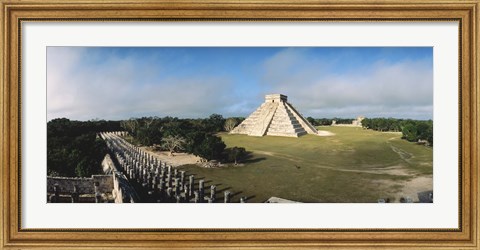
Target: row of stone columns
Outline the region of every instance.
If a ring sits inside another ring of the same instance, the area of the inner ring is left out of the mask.
[[[210,186],[209,196],[205,196],[205,180],[198,180],[198,189],[195,189],[195,179],[194,175],[189,175],[187,181],[185,171],[181,171],[165,163],[160,161],[152,155],[129,143],[114,132],[101,133],[101,137],[105,140],[107,145],[117,160],[120,165],[118,171],[123,171],[130,181],[138,184],[146,193],[148,202],[188,202],[203,203],[205,202],[212,203],[216,202],[216,186]],[[224,191],[224,202],[227,203],[231,202],[231,193],[228,191]]]

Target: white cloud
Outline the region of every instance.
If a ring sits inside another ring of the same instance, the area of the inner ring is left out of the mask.
[[[229,79],[209,76],[181,77],[156,80],[162,65],[155,65],[159,72],[152,72],[152,68],[142,68],[135,64],[133,58],[124,58],[112,57],[106,58],[102,65],[85,65],[82,49],[56,48],[49,49],[48,58],[47,86],[48,90],[47,97],[48,119],[63,117],[82,120],[98,118],[103,119],[123,119],[131,117],[154,116],[205,117],[212,113],[221,111],[225,104],[229,100],[228,95],[231,83]]]
[[[433,76],[430,61],[402,61],[395,63],[389,63],[378,61],[372,65],[365,64],[348,71],[335,68],[343,66],[341,62],[347,55],[335,59],[309,56],[309,49],[285,49],[265,60],[257,70],[251,70],[253,76],[258,78],[259,85],[249,89],[234,87],[234,80],[224,74],[212,75],[204,75],[196,70],[194,74],[172,76],[167,75],[163,64],[171,62],[167,60],[158,60],[158,55],[148,55],[139,62],[139,58],[97,53],[81,48],[55,47],[47,49],[47,99],[48,119],[63,117],[82,120],[95,119],[125,119],[130,117],[153,116],[206,117],[213,113],[219,113],[225,116],[246,116],[253,112],[263,101],[262,95],[272,93],[282,93],[289,96],[289,100],[303,115],[317,117],[354,117],[361,114],[370,117],[389,117],[427,119],[432,117],[433,89]]]
[[[331,73],[336,71],[329,67],[327,62],[320,60],[315,62],[305,59],[307,51],[299,51],[287,50],[279,53],[264,64],[265,72],[262,83],[269,86],[272,92],[281,93],[289,95],[289,101],[297,107],[303,114],[318,117],[354,117],[359,115],[395,117],[427,119],[432,117],[433,109],[433,74],[431,68],[427,61],[404,61],[392,64],[379,61],[371,66],[343,74]]]

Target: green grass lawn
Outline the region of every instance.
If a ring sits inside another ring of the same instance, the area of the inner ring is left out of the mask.
[[[207,187],[213,184],[217,185],[217,191],[230,190],[234,195],[231,200],[236,203],[241,196],[249,197],[248,202],[262,202],[273,196],[304,202],[376,202],[380,198],[391,198],[402,189],[401,183],[414,177],[432,175],[432,148],[401,140],[401,133],[383,133],[355,127],[322,127],[318,129],[333,132],[334,136],[323,137],[312,135],[307,135],[297,138],[267,136],[261,137],[254,137],[243,135],[232,135],[225,133],[219,134],[228,147],[238,146],[246,148],[250,153],[250,158],[239,166],[229,166],[221,168],[203,168],[196,166],[182,166],[188,173],[196,175],[196,179],[205,178]]]

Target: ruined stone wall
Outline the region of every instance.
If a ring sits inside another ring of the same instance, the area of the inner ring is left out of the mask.
[[[99,192],[104,193],[110,193],[113,188],[113,179],[112,175],[94,175],[89,178],[62,177],[47,177],[47,192],[53,193],[55,184],[59,184],[58,185],[60,189],[60,193],[72,193],[75,185],[78,187],[77,191],[81,194],[94,194],[94,183],[97,182],[99,183]]]
[[[99,182],[99,192],[102,193],[111,193],[113,189],[114,185],[113,184],[113,175],[92,175],[93,181],[93,183]]]
[[[60,189],[60,193],[72,193],[73,191],[73,187],[76,185],[78,188],[78,192],[82,194],[90,193],[94,193],[94,186],[93,179],[91,178],[85,178],[65,177],[47,177],[47,192],[52,193],[54,192],[54,187],[57,183]]]

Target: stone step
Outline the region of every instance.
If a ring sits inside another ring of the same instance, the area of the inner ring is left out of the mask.
[[[267,132],[266,136],[267,135],[272,136],[284,136],[293,137],[297,137],[307,134],[307,132],[305,131],[301,132],[295,133],[277,132]]]
[[[268,128],[270,129],[266,132],[280,132],[284,131],[290,133],[296,133],[307,132],[302,128]]]
[[[297,120],[283,120],[276,119],[272,120],[271,125],[275,124],[291,124],[295,126],[296,125],[302,126],[301,125]]]

